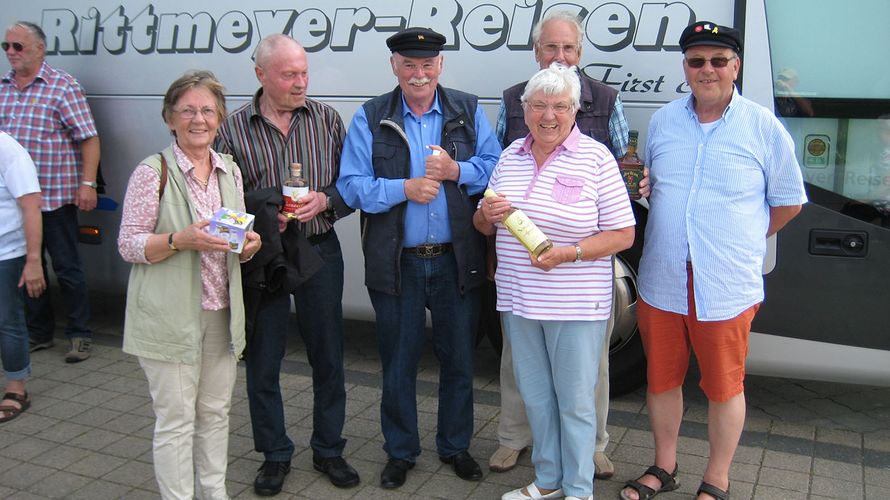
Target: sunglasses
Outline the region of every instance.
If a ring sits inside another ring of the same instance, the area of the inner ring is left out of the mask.
[[[5,42],[0,43],[0,47],[5,53],[11,46],[15,52],[20,52],[24,50],[24,45],[18,42],[13,42],[11,43],[3,41]]]
[[[731,57],[715,57],[710,59],[700,58],[687,58],[686,62],[689,67],[697,69],[704,67],[705,63],[709,61],[713,68],[723,68],[727,66],[731,60],[737,59],[736,55]]]

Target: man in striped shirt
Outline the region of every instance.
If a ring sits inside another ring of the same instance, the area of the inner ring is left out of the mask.
[[[791,138],[771,111],[741,96],[733,84],[740,70],[741,34],[736,30],[705,21],[688,26],[678,42],[684,53],[683,70],[693,95],[670,102],[651,117],[646,150],[651,182],[650,208],[639,275],[638,320],[648,363],[647,405],[655,441],[655,463],[637,480],[628,482],[620,495],[626,499],[648,498],[658,492],[676,489],[678,434],[683,412],[682,386],[692,346],[701,372],[701,387],[708,398],[709,460],[696,496],[700,499],[728,499],[729,470],[745,421],[744,373],[751,321],[764,297],[762,270],[767,237],[777,232],[799,212],[806,197]]]
[[[0,80],[0,128],[16,139],[30,154],[36,165],[42,193],[43,247],[48,252],[63,295],[65,313],[68,320],[65,332],[70,345],[64,360],[70,363],[82,361],[90,356],[92,333],[88,325],[90,310],[84,274],[78,252],[78,210],[89,211],[95,209],[97,201],[96,183],[100,153],[99,139],[93,118],[82,89],[77,81],[66,72],[53,68],[45,62],[46,37],[41,27],[29,22],[17,22],[8,28],[2,46],[12,69]],[[31,351],[52,347],[55,322],[48,292],[37,298],[25,298]]]
[[[336,487],[349,487],[359,484],[359,474],[341,458],[346,441],[342,436],[346,397],[344,383],[342,336],[342,301],[344,265],[339,240],[333,228],[334,222],[352,211],[343,201],[335,187],[345,131],[341,118],[333,108],[307,97],[309,70],[305,49],[286,35],[272,35],[260,41],[255,54],[255,71],[261,86],[252,101],[230,115],[220,128],[216,146],[217,151],[232,154],[242,171],[246,191],[272,187],[280,190],[291,163],[298,162],[303,165],[302,174],[309,187],[309,193],[301,199],[293,223],[279,213],[279,225],[283,232],[288,224],[305,234],[325,265],[293,292],[299,332],[306,346],[308,359],[313,371],[313,431],[310,442],[315,470],[326,474]],[[284,293],[265,297],[255,318],[254,329],[246,353],[247,385],[255,447],[266,458],[254,482],[254,491],[261,496],[275,495],[281,490],[295,447],[286,433],[279,377],[281,362],[286,350],[291,295]]]

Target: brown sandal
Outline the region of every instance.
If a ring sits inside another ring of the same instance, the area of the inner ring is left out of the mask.
[[[16,418],[30,407],[31,403],[27,390],[24,394],[20,394],[11,392],[4,393],[2,400],[11,400],[17,402],[20,406],[17,407],[12,405],[0,405],[0,414],[5,415],[0,418],[0,423],[6,422]]]

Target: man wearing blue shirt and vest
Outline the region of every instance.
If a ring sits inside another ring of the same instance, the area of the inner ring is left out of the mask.
[[[673,101],[655,113],[650,123],[646,151],[650,169],[650,209],[639,276],[638,320],[648,364],[647,404],[655,445],[655,464],[635,481],[628,481],[620,497],[634,500],[677,488],[677,442],[683,411],[682,384],[688,367],[690,346],[695,353],[701,373],[700,385],[709,401],[708,420],[709,458],[696,498],[724,500],[729,497],[729,469],[745,422],[744,371],[751,323],[764,296],[762,273],[767,237],[774,234],[799,213],[806,196],[792,140],[771,111],[741,96],[734,85],[741,66],[742,39],[737,30],[705,21],[688,26],[678,41],[684,54],[683,69],[693,95]]]
[[[386,43],[393,53],[389,61],[400,85],[391,92],[368,101],[355,113],[346,137],[337,187],[348,206],[361,210],[362,239],[365,258],[365,281],[376,315],[377,334],[383,369],[383,394],[381,402],[381,422],[388,461],[381,475],[382,488],[401,487],[421,450],[417,424],[416,385],[417,366],[424,342],[425,309],[431,310],[434,351],[440,363],[437,448],[441,461],[451,464],[459,478],[479,481],[482,470],[467,451],[473,431],[472,363],[475,331],[479,312],[480,288],[485,279],[484,241],[471,222],[479,198],[502,151],[476,96],[437,85],[443,66],[443,56],[439,54],[446,41],[442,35],[426,28],[408,28],[390,37]]]

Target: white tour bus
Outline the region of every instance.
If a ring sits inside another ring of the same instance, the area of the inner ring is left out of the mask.
[[[116,253],[121,203],[128,177],[138,161],[166,146],[172,138],[160,117],[161,101],[168,84],[188,69],[211,69],[227,88],[230,111],[247,101],[257,89],[251,56],[260,38],[271,33],[290,33],[308,49],[311,73],[309,95],[335,106],[347,124],[362,102],[395,87],[384,39],[405,26],[428,26],[448,37],[442,84],[479,95],[493,123],[503,88],[529,78],[536,69],[530,36],[534,23],[552,9],[577,11],[584,29],[582,71],[620,90],[630,128],[640,130],[643,145],[650,115],[660,106],[687,93],[677,41],[684,26],[703,18],[742,29],[746,39],[739,88],[744,95],[776,110],[793,136],[811,200],[796,219],[771,241],[765,272],[766,299],[753,325],[748,373],[885,385],[890,385],[890,310],[887,292],[890,273],[890,71],[881,54],[890,44],[890,2],[883,0],[685,0],[663,2],[640,0],[481,0],[258,0],[254,2],[173,0],[33,0],[8,5],[0,14],[4,28],[19,19],[37,22],[46,31],[48,62],[73,74],[86,89],[102,141],[102,209],[81,215],[81,224],[98,228],[99,234],[85,234],[81,248],[90,288],[123,294],[129,269]],[[610,354],[613,392],[633,390],[645,381],[644,360],[635,324],[636,272],[647,215],[645,201],[634,205],[638,223],[636,245],[616,259],[617,302]],[[359,319],[373,319],[363,280],[358,221],[355,213],[337,224],[346,262],[345,315]],[[501,335],[490,303],[479,328],[498,345]]]

